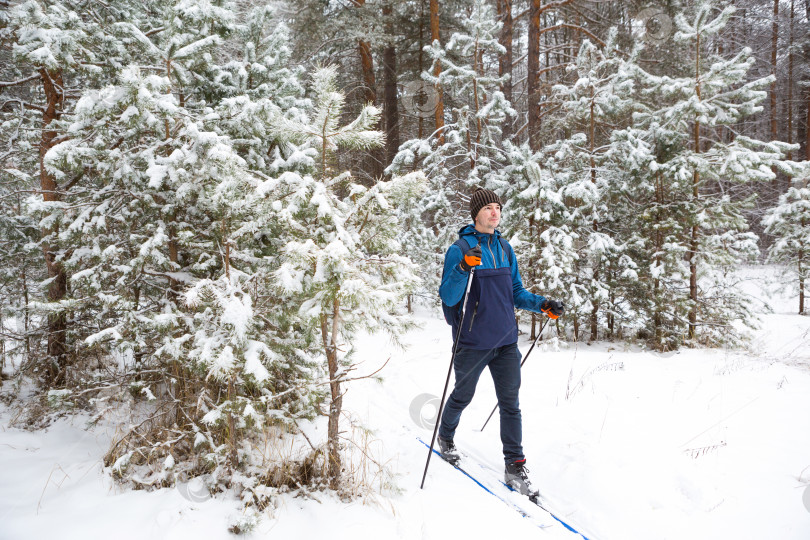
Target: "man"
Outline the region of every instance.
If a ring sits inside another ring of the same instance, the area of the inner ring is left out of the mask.
[[[529,292],[523,286],[514,252],[496,229],[501,219],[501,201],[495,192],[478,188],[470,199],[470,212],[474,223],[459,230],[460,240],[453,244],[446,253],[440,293],[443,303],[451,308],[454,339],[459,336],[454,359],[455,385],[442,414],[438,438],[442,457],[454,464],[460,459],[453,438],[463,410],[471,402],[479,378],[485,367],[489,367],[495,386],[500,412],[500,433],[505,461],[505,482],[525,495],[535,495],[527,475],[526,462],[522,446],[522,424],[518,398],[520,383],[520,367],[521,355],[517,347],[518,330],[514,315],[514,307],[549,315],[555,319],[564,312],[564,304]],[[459,320],[468,278],[473,266],[475,268],[463,320]]]

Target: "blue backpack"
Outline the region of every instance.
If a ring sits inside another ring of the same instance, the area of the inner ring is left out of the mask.
[[[448,306],[442,299],[442,308],[445,320],[449,325],[454,326],[457,324],[460,318],[464,300],[463,295],[461,299],[455,306]],[[462,254],[466,253],[472,247],[464,237],[461,237],[452,244],[458,246],[461,250]],[[501,244],[503,251],[509,257],[510,265],[512,260],[512,252],[511,247],[507,241],[502,237],[499,236],[499,240]],[[444,269],[442,275],[442,281],[444,277]]]

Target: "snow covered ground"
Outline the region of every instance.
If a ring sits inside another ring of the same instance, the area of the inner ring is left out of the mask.
[[[685,350],[675,354],[659,354],[618,343],[563,344],[551,339],[534,350],[524,369],[521,396],[524,425],[524,445],[533,482],[547,498],[556,514],[592,540],[704,539],[713,538],[801,540],[810,539],[810,318],[795,315],[797,299],[774,297],[763,283],[769,271],[748,269],[752,309],[759,309],[766,297],[772,308],[747,350]],[[450,332],[437,312],[416,314],[424,326],[405,337],[409,347],[404,353],[391,346],[385,336],[365,336],[357,343],[361,364],[355,375],[371,373],[391,356],[380,381],[362,380],[350,384],[344,405],[358,422],[371,430],[367,451],[393,473],[394,490],[347,504],[325,494],[317,500],[286,497],[246,538],[412,539],[479,538],[580,538],[513,494],[504,494],[508,502],[524,506],[537,519],[524,517],[437,458],[432,460],[424,490],[419,490],[427,449],[416,438],[431,439],[430,419],[440,396],[450,357]],[[225,497],[207,498],[193,485],[149,492],[121,490],[102,470],[101,460],[114,433],[110,426],[84,430],[85,417],[57,422],[45,431],[31,433],[8,427],[11,412],[2,408],[0,422],[0,540],[47,538],[233,538],[226,528],[238,515],[238,502]],[[493,384],[485,371],[474,400],[463,416],[455,441],[468,454],[497,470],[502,468],[497,414],[483,433],[478,431],[495,403]],[[326,426],[309,425],[310,435],[323,434]],[[521,336],[521,351],[529,350],[526,338]],[[540,530],[537,522],[552,525]]]

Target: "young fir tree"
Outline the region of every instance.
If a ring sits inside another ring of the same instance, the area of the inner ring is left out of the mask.
[[[502,193],[505,201],[502,231],[508,238],[518,258],[523,263],[520,269],[526,289],[548,297],[565,299],[566,303],[579,301],[578,292],[571,288],[570,276],[574,276],[578,258],[577,247],[580,237],[569,222],[569,211],[562,193],[563,186],[544,162],[545,156],[540,152],[533,152],[527,144],[516,146],[506,142],[508,164],[501,170],[501,176],[510,180]],[[536,338],[536,323],[540,319],[532,314],[531,338]]]
[[[208,230],[207,219],[196,207],[204,177],[198,183],[191,165],[198,156],[205,156],[212,136],[199,119],[198,102],[186,96],[195,93],[185,86],[198,66],[206,66],[205,57],[220,43],[224,25],[233,25],[231,12],[202,0],[198,2],[163,2],[155,12],[141,10],[138,17],[112,25],[111,31],[132,47],[135,65],[121,70],[115,82],[98,91],[87,91],[78,104],[71,131],[75,136],[54,147],[45,158],[54,175],[82,175],[74,194],[86,203],[73,206],[72,223],[61,232],[64,243],[76,247],[64,264],[76,272],[71,280],[74,298],[94,335],[86,343],[104,348],[102,338],[110,338],[132,352],[137,370],[143,357],[152,357],[157,351],[176,350],[183,319],[181,292],[190,275],[213,271],[219,264],[218,258],[195,239],[198,232]],[[174,375],[173,397],[183,393],[182,366],[177,353],[168,356],[168,368]],[[140,27],[162,27],[161,31],[147,37]],[[110,266],[111,272],[94,268],[99,264]],[[175,416],[182,421],[181,410],[176,406]],[[172,343],[167,349],[159,343],[166,340]],[[145,75],[137,64],[147,66]],[[120,325],[124,333],[113,329]]]
[[[646,201],[638,229],[645,230],[643,251],[652,255],[646,260],[638,260],[639,267],[650,269],[646,277],[655,283],[653,293],[639,299],[640,307],[650,318],[657,347],[671,348],[686,340],[706,343],[733,342],[740,336],[730,323],[737,318],[748,326],[755,317],[729,275],[740,263],[757,256],[756,236],[749,231],[742,211],[751,201],[730,196],[729,190],[743,183],[771,180],[774,176],[771,167],[780,167],[790,173],[789,167],[780,160],[789,146],[778,142],[766,143],[741,136],[729,138],[726,128],[757,112],[770,78],[747,81],[747,74],[754,61],[748,48],[727,59],[707,54],[709,42],[726,24],[734,11],[730,6],[715,17],[710,3],[700,3],[691,22],[683,14],[676,17],[677,32],[674,37],[681,43],[693,64],[692,73],[680,77],[655,75],[636,67],[640,97],[644,102],[644,110],[634,114],[634,134],[618,133],[613,136],[630,140],[643,139],[652,153],[647,170],[631,178],[639,183],[630,186],[627,195],[636,202]]]
[[[85,13],[80,2],[28,1],[15,4],[4,16],[5,23],[0,31],[0,37],[12,50],[12,67],[4,66],[3,73],[14,73],[9,86],[16,95],[3,102],[3,117],[15,116],[20,124],[3,122],[2,135],[10,134],[22,151],[13,157],[14,167],[36,180],[37,196],[30,197],[28,207],[37,209],[37,213],[32,215],[40,229],[38,241],[44,260],[40,263],[47,271],[47,280],[43,285],[42,296],[34,304],[36,321],[42,320],[46,327],[47,351],[37,356],[35,372],[45,387],[60,387],[77,382],[71,368],[77,358],[73,352],[79,327],[70,318],[68,273],[62,261],[70,247],[61,245],[58,238],[64,224],[61,215],[67,211],[63,200],[78,179],[74,177],[56,178],[43,163],[45,154],[65,136],[63,116],[73,105],[77,88],[108,75],[112,64],[121,59],[121,48],[115,46],[102,30],[104,20],[95,13]]]
[[[787,274],[792,275],[793,284],[797,286],[799,299],[798,314],[806,314],[806,293],[810,276],[810,189],[806,172],[805,175],[796,177],[793,185],[780,198],[777,206],[768,211],[762,221],[766,233],[774,236],[774,241],[768,249],[768,259],[772,262],[784,265]]]
[[[212,93],[220,97],[215,101],[218,117],[217,128],[220,133],[229,135],[236,142],[235,148],[252,169],[274,174],[295,166],[286,159],[296,151],[277,139],[270,128],[275,117],[280,114],[298,118],[312,105],[304,97],[304,89],[300,83],[304,70],[303,66],[291,67],[290,33],[285,24],[272,19],[273,10],[268,6],[251,8],[246,15],[244,24],[234,27],[232,39],[242,50],[230,50],[227,56],[223,55],[222,63],[210,66],[215,75],[208,81]]]
[[[614,162],[609,138],[615,126],[628,123],[632,105],[633,80],[628,75],[628,66],[633,64],[634,57],[624,58],[617,52],[614,30],[602,50],[587,40],[582,43],[574,64],[567,69],[576,74],[576,81],[570,86],[561,84],[553,86],[550,100],[559,109],[549,120],[553,128],[565,136],[542,150],[547,157],[544,162],[558,186],[560,198],[565,202],[565,212],[561,219],[575,236],[576,255],[574,267],[564,275],[569,282],[565,296],[576,339],[580,336],[580,324],[587,322],[592,340],[598,339],[600,325],[613,330],[613,318],[620,305],[620,277],[634,266],[624,254],[621,242],[611,231],[617,231],[617,187],[623,175],[621,165]]]
[[[86,322],[89,333],[84,346],[123,355],[132,390],[158,399],[160,418],[123,436],[107,458],[119,475],[134,464],[127,476],[146,484],[162,483],[213,467],[220,481],[228,481],[234,468],[252,468],[248,442],[260,426],[314,415],[319,393],[309,382],[315,374],[313,356],[306,353],[313,339],[290,314],[289,304],[282,304],[269,291],[286,231],[277,225],[268,183],[289,171],[313,163],[314,150],[270,151],[278,136],[260,142],[277,116],[300,117],[307,102],[297,92],[296,76],[277,62],[284,58],[283,30],[257,35],[265,12],[253,10],[244,26],[235,23],[229,9],[203,1],[167,3],[155,19],[137,19],[114,27],[136,52],[133,65],[121,70],[113,84],[85,93],[71,118],[70,138],[52,148],[45,162],[54,175],[82,174],[71,213],[59,239],[74,248],[64,262],[71,271],[71,306]],[[262,76],[229,79],[223,74],[235,72],[231,63],[221,66],[213,60],[218,46],[254,53],[250,41],[261,41],[260,56],[253,57],[250,70]],[[164,463],[174,455],[164,470],[150,470],[150,465]],[[142,27],[164,28],[147,36]],[[154,444],[169,438],[173,444]]]
[[[31,177],[17,169],[7,168],[0,172],[0,262],[0,333],[3,337],[0,341],[0,372],[5,367],[12,368],[12,364],[21,365],[30,358],[32,335],[35,322],[32,318],[32,305],[39,293],[38,283],[46,278],[41,260],[42,254],[37,247],[39,232],[36,221],[25,213],[24,203],[25,195],[30,189]]]
[[[498,192],[503,190],[509,181],[495,173],[506,160],[502,140],[502,126],[506,119],[516,113],[499,88],[506,78],[497,76],[497,58],[505,49],[497,42],[502,23],[496,21],[495,9],[483,0],[476,0],[469,10],[462,10],[457,14],[461,31],[454,33],[445,45],[436,41],[423,49],[433,61],[433,66],[422,73],[422,78],[432,85],[438,85],[445,102],[445,115],[453,119],[425,139],[413,139],[403,143],[387,171],[397,173],[421,169],[429,181],[429,187],[420,209],[421,217],[431,226],[423,234],[414,236],[414,244],[409,246],[423,268],[438,269],[447,246],[455,240],[455,233],[469,219],[465,192],[477,185],[485,186]],[[438,274],[430,272],[424,284],[434,292],[438,286]],[[441,67],[438,77],[434,75],[436,65]]]
[[[377,184],[369,189],[353,182],[349,171],[335,175],[329,166],[330,155],[342,148],[368,148],[382,143],[382,134],[374,130],[380,113],[374,106],[366,106],[354,120],[341,127],[339,122],[345,98],[335,87],[335,67],[320,68],[313,76],[314,109],[312,119],[306,122],[280,118],[277,125],[278,134],[296,143],[318,149],[318,166],[306,174],[289,173],[274,183],[275,214],[287,231],[283,248],[284,260],[275,273],[279,297],[296,310],[301,325],[311,333],[319,333],[331,395],[328,414],[328,474],[331,489],[339,489],[341,480],[340,422],[344,381],[351,365],[352,338],[358,329],[384,330],[394,337],[409,325],[407,316],[400,312],[402,299],[412,291],[417,282],[414,265],[403,253],[398,237],[399,225],[390,200],[410,196],[420,175],[410,175]]]

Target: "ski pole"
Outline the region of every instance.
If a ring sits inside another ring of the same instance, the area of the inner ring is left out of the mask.
[[[546,325],[550,319],[546,318],[545,322],[543,323],[539,332],[537,336],[521,362],[520,367],[522,368],[536,344],[539,340]],[[486,426],[494,414],[498,407],[497,402],[492,411],[483,425],[480,431],[483,431]]]
[[[471,267],[469,276],[468,276],[459,324],[454,341],[452,355],[440,404],[438,409],[432,438],[428,453],[424,472],[420,487],[420,489],[423,489],[438,430],[443,409],[450,377],[452,371],[460,337],[464,316],[466,312],[466,307],[475,267]]]

